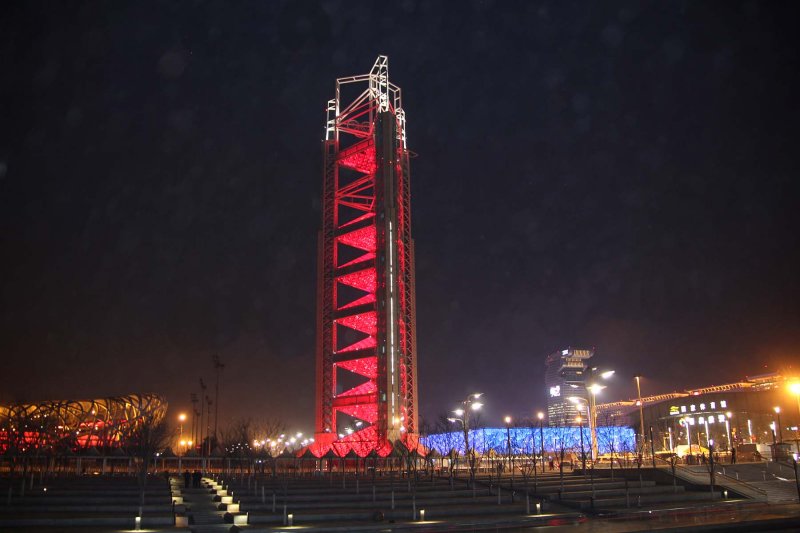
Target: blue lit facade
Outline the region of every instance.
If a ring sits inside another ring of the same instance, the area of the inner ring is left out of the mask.
[[[589,427],[543,427],[540,434],[540,427],[511,428],[507,431],[506,427],[469,430],[470,447],[476,449],[478,453],[484,454],[491,450],[503,454],[507,453],[509,435],[511,443],[512,453],[516,455],[538,453],[541,448],[541,434],[544,439],[544,448],[546,452],[555,452],[563,448],[569,450],[580,450],[581,437],[579,431],[583,431],[584,446],[588,454],[591,438]],[[635,433],[632,428],[617,426],[597,427],[597,437],[599,454],[610,453],[613,447],[615,453],[635,450]],[[426,448],[434,449],[444,456],[453,448],[460,453],[464,453],[464,437],[461,431],[433,434],[420,438],[421,442]]]

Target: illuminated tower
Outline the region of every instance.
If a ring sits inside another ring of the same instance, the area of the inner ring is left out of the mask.
[[[409,153],[406,144],[405,121],[400,89],[388,81],[388,58],[380,55],[369,73],[337,79],[335,98],[328,102],[324,144],[324,171],[321,232],[319,238],[316,416],[315,442],[310,450],[318,456],[332,447],[337,454],[346,454],[352,449],[361,456],[375,450],[384,455],[399,438],[407,443],[417,442],[416,338],[414,296],[414,253],[410,227]]]

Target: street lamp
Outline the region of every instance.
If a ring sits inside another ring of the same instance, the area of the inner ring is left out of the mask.
[[[642,376],[636,374],[635,378],[637,387],[637,404],[639,408],[640,420],[640,444],[644,445],[645,434],[644,429],[643,408],[643,404],[642,400],[641,393],[640,381]]]
[[[543,432],[543,426],[544,412],[538,412],[537,417],[539,421],[540,437],[541,456],[542,462],[542,471],[544,475],[545,469],[545,460]]]
[[[582,417],[580,413],[584,406],[586,407],[586,411],[589,422],[590,432],[591,435],[593,426],[592,422],[593,414],[591,398],[590,396],[590,400],[580,397],[570,397],[566,399],[578,407],[578,414],[575,420],[579,425],[581,433],[581,439],[583,442],[582,423]],[[582,454],[584,454],[582,445]],[[594,454],[592,457],[595,458]]]
[[[509,416],[505,416],[504,421],[506,426],[507,438],[507,449],[508,465],[509,463],[512,479],[512,486],[513,488],[514,467],[511,449],[510,430],[510,425],[513,419]]]
[[[798,414],[800,414],[800,382],[794,382],[789,385],[789,391],[796,396],[798,409]],[[800,455],[800,427],[798,427],[798,431],[795,439],[798,455]],[[800,426],[800,423],[797,425]]]
[[[482,396],[482,393],[474,393],[469,395],[466,399],[461,402],[463,408],[458,408],[453,411],[457,418],[448,418],[450,422],[460,421],[462,425],[465,448],[464,446],[465,456],[469,459],[470,448],[469,445],[469,410],[477,411],[484,405],[477,400]],[[471,481],[474,485],[474,453],[473,458],[470,464],[470,473]]]
[[[691,455],[692,451],[692,447],[691,434],[690,427],[688,419],[682,418],[679,420],[679,424],[685,427],[686,431],[688,448],[689,446],[688,454]]]
[[[584,445],[582,418],[579,414],[576,418],[576,423],[578,424],[580,437],[581,449],[581,453],[582,469],[583,475],[585,475],[586,461],[586,457]]]
[[[733,443],[731,442],[730,421],[733,413],[729,411],[725,413],[725,420],[727,440],[729,451],[733,449]]]
[[[181,412],[178,416],[180,430],[179,431],[179,442],[181,442],[181,447],[183,447],[183,425],[186,419],[186,414]]]
[[[591,449],[592,459],[596,460],[598,454],[597,431],[596,395],[606,386],[595,384],[593,384],[588,387],[590,393],[589,418],[590,416],[589,424],[591,443]],[[609,374],[607,372],[603,374]]]
[[[594,382],[595,375],[604,380],[607,380],[615,374],[615,370],[607,370],[599,373],[597,367],[591,367],[588,372],[589,382],[586,387],[588,394],[587,407],[589,420],[588,422],[590,431],[591,441],[591,456],[593,460],[597,458],[598,452],[597,434],[596,429],[597,425],[596,402],[596,396],[605,386]]]

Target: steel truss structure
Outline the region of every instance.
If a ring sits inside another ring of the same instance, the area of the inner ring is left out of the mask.
[[[379,56],[368,74],[336,79],[336,97],[328,102],[325,131],[322,226],[318,243],[318,286],[316,418],[315,442],[308,450],[318,457],[331,451],[341,457],[352,451],[363,457],[372,452],[385,455],[391,452],[393,443],[400,439],[410,447],[417,446],[416,330],[415,309],[414,245],[411,235],[409,153],[406,143],[406,125],[400,89],[389,81],[387,56]]]
[[[0,451],[13,447],[22,451],[28,447],[41,447],[64,446],[69,448],[116,447],[136,443],[131,440],[137,435],[138,429],[143,423],[157,425],[165,419],[168,404],[163,397],[153,394],[134,394],[125,396],[88,400],[58,400],[6,405],[0,405]]]

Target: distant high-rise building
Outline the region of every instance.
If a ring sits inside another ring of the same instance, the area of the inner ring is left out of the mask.
[[[594,349],[580,349],[572,347],[551,353],[546,360],[545,380],[548,396],[548,422],[550,426],[563,426],[576,425],[576,419],[579,414],[585,419],[589,417],[585,407],[588,403],[588,393],[586,387],[586,380],[589,368],[588,360],[594,355]],[[579,398],[584,401],[574,401]]]

